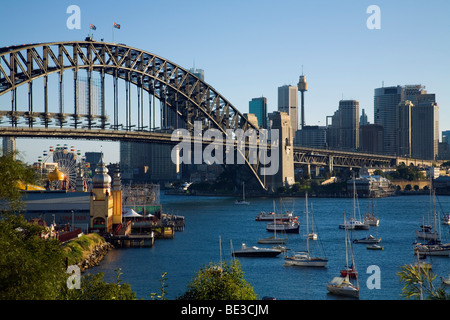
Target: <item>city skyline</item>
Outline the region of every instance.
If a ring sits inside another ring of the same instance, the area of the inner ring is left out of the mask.
[[[374,123],[373,106],[373,92],[375,88],[420,83],[426,85],[427,90],[436,94],[436,100],[440,107],[439,113],[440,123],[439,133],[450,129],[450,94],[448,90],[450,67],[447,61],[450,44],[443,40],[450,30],[446,17],[450,4],[445,1],[430,1],[425,7],[420,1],[377,1],[381,14],[381,29],[369,29],[365,23],[370,16],[365,10],[374,3],[367,1],[347,1],[343,3],[324,1],[317,3],[298,1],[248,1],[240,2],[212,3],[173,1],[158,3],[135,1],[128,8],[118,11],[115,0],[109,3],[80,1],[59,3],[46,6],[46,2],[27,2],[27,10],[21,9],[24,5],[13,2],[2,4],[1,30],[11,30],[0,38],[0,47],[18,44],[59,41],[82,40],[90,33],[97,40],[120,43],[145,50],[166,58],[189,70],[194,66],[205,71],[205,80],[242,112],[247,113],[249,101],[255,97],[266,96],[269,113],[277,110],[277,88],[284,85],[296,86],[303,67],[309,85],[305,103],[306,125],[325,125],[325,115],[332,115],[341,99],[359,101],[361,109],[365,109],[370,123]],[[100,150],[99,146],[112,151],[110,156],[105,156],[106,162],[114,162],[114,153],[118,153],[118,143],[102,141],[98,142],[66,141],[85,152]],[[66,10],[71,4],[79,6],[81,13],[81,28],[71,30],[65,26],[70,15]],[[41,144],[35,148],[33,140],[17,142],[18,149],[27,153],[26,158],[36,159],[45,147]],[[23,19],[18,24],[8,12],[23,11]],[[181,23],[185,17],[197,17],[187,25]],[[120,30],[112,29],[113,20],[121,25]],[[44,144],[54,145],[65,141],[50,140]],[[90,22],[96,26],[96,31],[88,29]],[[427,40],[417,46],[417,38]],[[44,15],[53,19],[35,18]],[[91,151],[91,144],[95,144],[95,149]],[[403,18],[408,16],[408,24]],[[167,12],[160,15],[154,12]]]

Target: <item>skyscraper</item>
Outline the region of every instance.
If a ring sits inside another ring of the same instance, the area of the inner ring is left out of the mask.
[[[249,103],[249,113],[254,113],[258,120],[258,127],[263,128],[267,129],[268,128],[267,123],[267,100],[264,96],[259,98],[253,98]]]
[[[295,86],[285,85],[278,88],[278,111],[287,113],[289,115],[292,129],[292,137],[298,129],[298,88]]]
[[[356,100],[341,100],[339,103],[340,130],[340,144],[341,148],[347,149],[351,149],[355,150],[359,148],[359,102]]]
[[[395,86],[391,87],[375,88],[374,101],[374,123],[382,126],[384,133],[384,150],[385,154],[393,155],[397,154],[398,150],[397,109],[399,103],[404,100],[403,97],[403,91],[401,86]]]
[[[414,106],[412,109],[411,120],[411,141],[412,157],[423,159],[436,159],[438,154],[439,134],[439,107],[435,100],[435,94],[427,94],[426,91],[422,91],[421,94],[416,95]]]

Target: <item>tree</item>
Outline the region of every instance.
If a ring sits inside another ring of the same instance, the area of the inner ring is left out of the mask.
[[[16,211],[21,208],[21,195],[19,187],[19,183],[32,184],[35,180],[35,171],[21,162],[15,160],[13,154],[9,153],[0,157],[0,201],[7,201],[11,210]]]
[[[400,266],[401,272],[400,270],[397,274],[400,278],[401,281],[405,283],[405,285],[402,289],[402,294],[408,299],[417,299],[446,300],[450,300],[450,295],[447,295],[444,288],[440,287],[436,288],[433,284],[433,282],[436,278],[436,275],[432,272],[430,268],[427,268],[410,265]]]
[[[33,300],[58,299],[67,278],[63,254],[59,241],[50,239],[45,240],[40,237],[40,233],[44,231],[43,227],[29,223],[21,216],[10,214],[4,214],[0,220],[0,248],[2,248],[2,254],[0,254],[0,299],[17,300]]]
[[[116,269],[116,283],[108,283],[103,280],[104,275],[103,273],[89,274],[82,277],[80,289],[65,289],[65,294],[64,298],[70,300],[136,300],[136,293],[131,290],[130,284],[121,282],[120,276],[122,275],[120,268]]]
[[[256,300],[257,296],[254,291],[253,287],[245,281],[243,272],[239,261],[235,260],[228,263],[216,264],[211,263],[199,271],[197,276],[188,284],[186,293],[177,299],[184,300]]]

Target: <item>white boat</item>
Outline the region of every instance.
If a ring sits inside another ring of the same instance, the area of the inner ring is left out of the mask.
[[[381,240],[381,238],[375,238],[374,236],[370,235],[363,238],[359,239],[357,239],[353,240],[353,243],[373,244],[376,244],[380,242]]]
[[[441,277],[442,284],[446,285],[450,285],[450,274],[448,278]]]
[[[366,248],[369,250],[384,250],[384,246],[381,246],[377,244],[369,244],[371,245],[367,245]]]
[[[331,281],[327,283],[327,289],[330,293],[342,296],[347,296],[355,298],[359,298],[359,287],[358,287],[354,285],[350,282],[348,277],[335,277]]]
[[[257,216],[255,219],[257,221],[270,221],[274,220],[287,221],[293,218],[293,212],[291,211],[287,211],[284,213],[267,212],[261,211]]]
[[[445,214],[442,218],[441,220],[443,224],[450,225],[450,214]]]
[[[307,228],[306,232],[307,236],[306,238],[307,248],[306,252],[295,252],[291,257],[285,257],[285,265],[290,266],[296,266],[317,267],[323,267],[327,266],[328,260],[326,257],[311,257],[310,254],[309,241],[310,239],[308,231],[308,224],[309,226],[308,217],[308,195],[306,192],[305,202],[306,200],[306,228]]]
[[[421,256],[443,256],[450,257],[450,243],[443,244],[439,241],[435,241],[435,242],[424,244],[419,243],[415,245],[414,250],[414,252],[420,255]]]
[[[236,199],[235,204],[242,205],[248,205],[251,203],[245,200],[245,182],[243,182],[243,196],[242,200],[237,200]]]
[[[350,219],[350,220],[346,222],[339,225],[340,230],[341,229],[352,230],[367,230],[369,229],[369,225],[365,224],[364,223],[353,218]]]
[[[436,231],[432,231],[432,226],[426,225],[421,225],[421,230],[416,230],[416,234],[417,238],[425,240],[437,240],[438,236],[438,234]]]
[[[242,246],[240,250],[233,251],[232,254],[235,257],[275,257],[282,253],[282,249],[264,248],[260,248],[255,246],[249,247],[248,247],[244,244],[242,244]]]
[[[345,236],[346,258],[346,270],[351,270],[356,279],[356,285],[355,285],[349,281],[350,272],[345,272],[345,276],[338,277],[334,277],[331,281],[327,283],[327,289],[330,293],[343,296],[347,296],[357,298],[359,298],[359,289],[358,274],[356,270],[356,265],[353,256],[353,252],[351,243],[348,238],[347,229],[345,229]],[[348,252],[348,246],[350,246],[351,257],[352,265],[351,263],[352,268],[349,269]],[[346,220],[344,212],[344,224]],[[341,269],[341,275],[344,273]]]
[[[316,267],[326,267],[328,262],[328,258],[315,257],[311,257],[308,252],[295,252],[292,256],[288,257],[285,257],[285,265],[288,266],[295,266]]]
[[[299,233],[299,229],[300,223],[295,219],[293,219],[289,221],[278,221],[274,223],[268,223],[266,227],[266,230],[270,232],[278,232],[295,233]]]

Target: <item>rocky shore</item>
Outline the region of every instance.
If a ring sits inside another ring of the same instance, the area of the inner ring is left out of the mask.
[[[115,247],[111,244],[105,241],[92,247],[90,252],[88,253],[87,254],[83,261],[77,264],[80,268],[82,272],[91,267],[98,265],[103,258],[108,252],[114,248]]]

